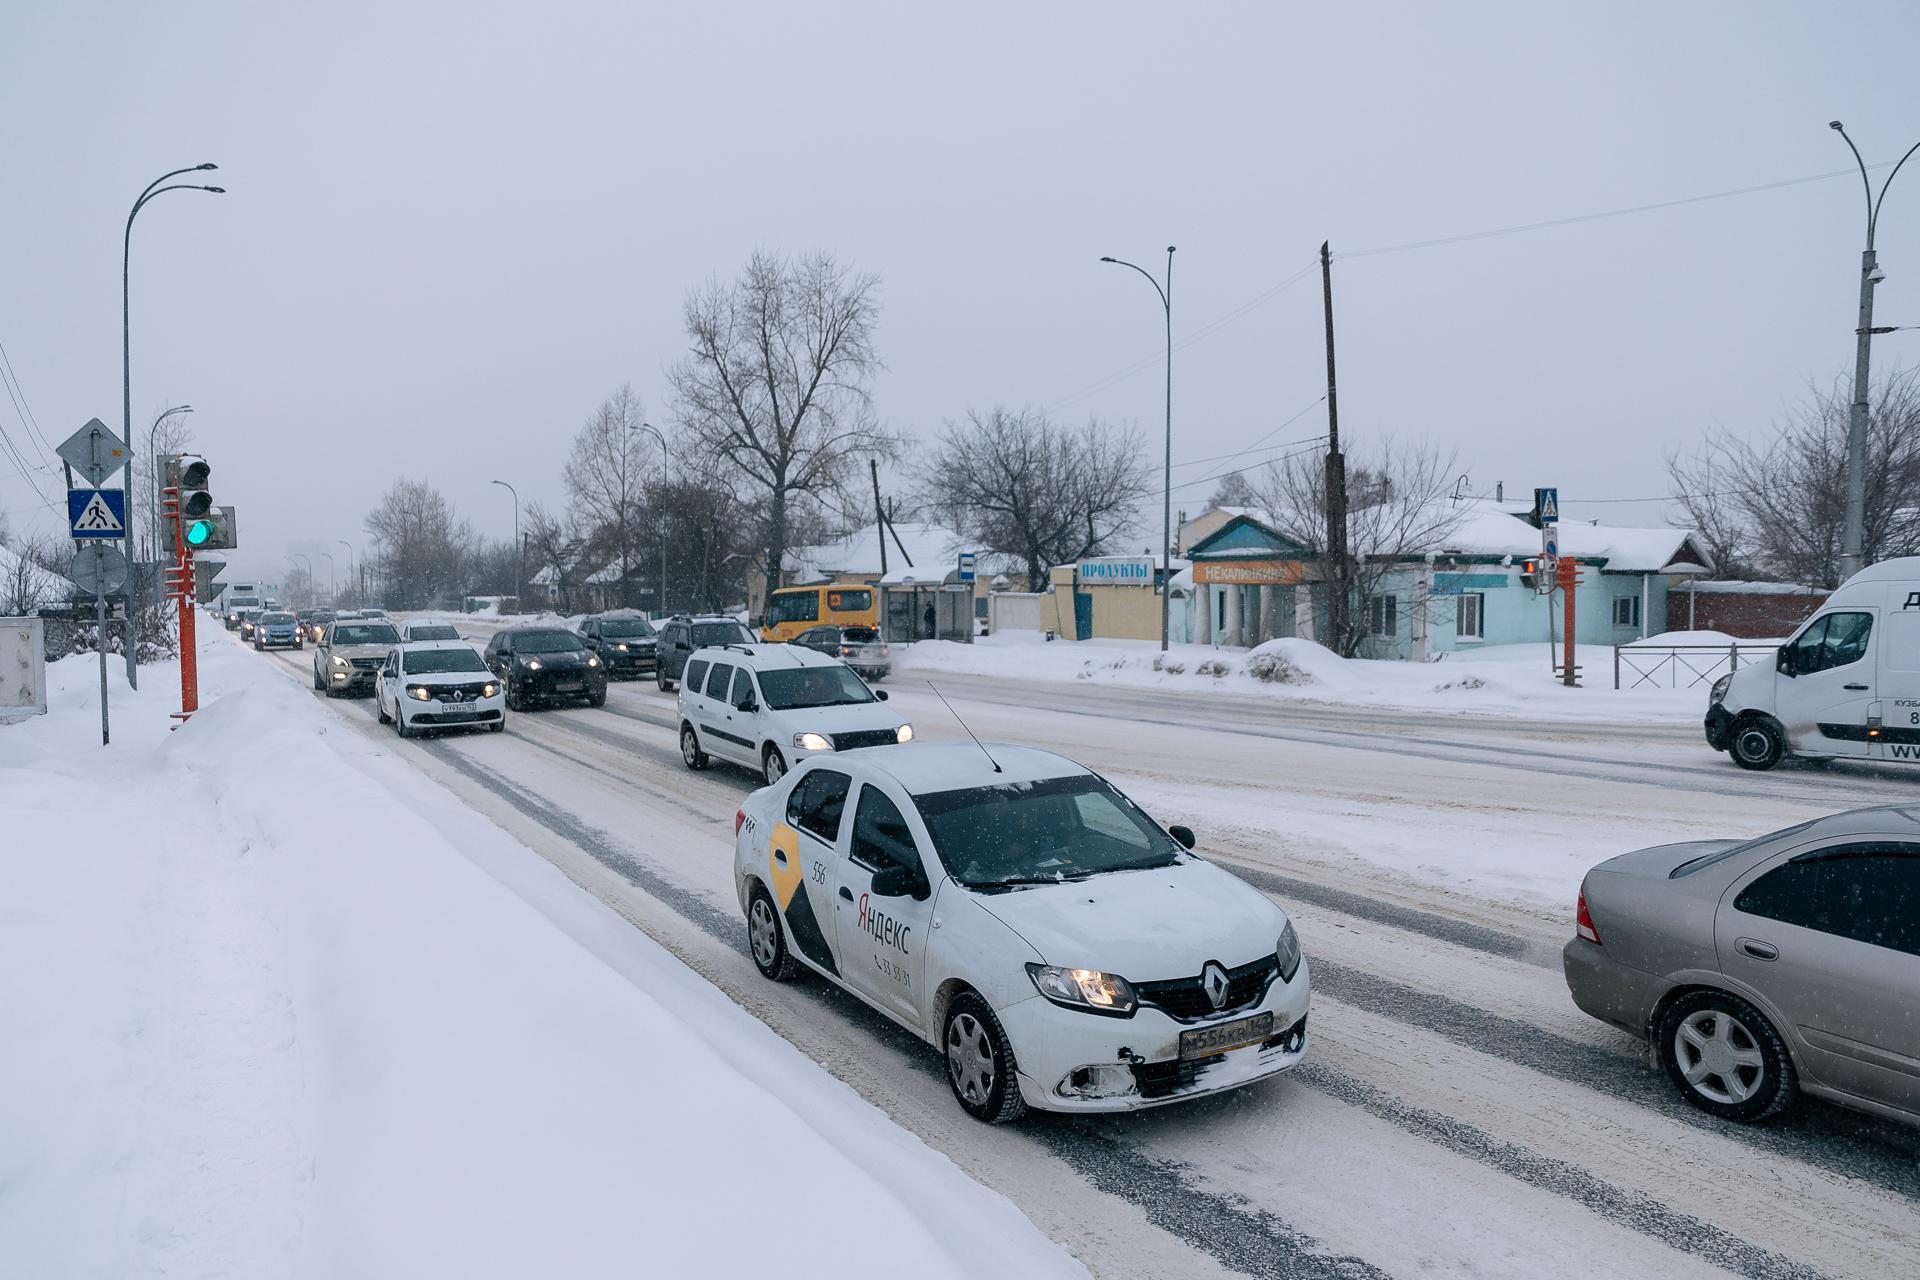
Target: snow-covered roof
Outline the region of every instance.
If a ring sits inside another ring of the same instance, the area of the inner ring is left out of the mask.
[[[977,551],[976,573],[1022,573],[1025,566],[1011,556],[984,551],[957,532],[939,524],[893,522],[886,540],[886,566],[890,583],[894,573],[903,571],[924,583],[956,569],[960,552]],[[865,525],[833,543],[787,549],[782,561],[790,582],[799,585],[829,581],[838,574],[879,579],[882,573],[879,534],[876,525]]]
[[[1675,528],[1635,528],[1564,522],[1559,525],[1560,549],[1568,555],[1602,562],[1602,571],[1650,573],[1710,573],[1711,559],[1689,531]],[[1482,501],[1463,504],[1459,524],[1443,539],[1440,552],[1484,556],[1537,556],[1541,546],[1540,531],[1520,517],[1527,508]]]

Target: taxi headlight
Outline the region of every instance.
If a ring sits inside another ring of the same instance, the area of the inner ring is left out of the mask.
[[[499,688],[497,684],[490,682],[482,685],[482,697],[491,698],[497,694]]]
[[[814,732],[796,733],[792,739],[793,746],[800,749],[817,751],[834,749],[832,741],[824,735]]]
[[[1131,1016],[1138,1004],[1134,991],[1123,977],[1105,972],[1028,963],[1025,968],[1039,993],[1059,1005],[1112,1016]]]
[[[408,697],[424,702],[432,700],[432,693],[428,687],[416,685],[410,685],[407,689]]]
[[[1276,957],[1283,982],[1290,982],[1298,971],[1301,960],[1301,949],[1294,925],[1289,918],[1280,936],[1276,948]]]
[[[1724,699],[1729,689],[1732,676],[1728,674],[1720,677],[1712,684],[1710,692],[1710,706],[1720,704]]]
[[[896,742],[903,743],[911,742],[914,738],[914,732],[911,724],[904,724],[898,728],[896,736]]]

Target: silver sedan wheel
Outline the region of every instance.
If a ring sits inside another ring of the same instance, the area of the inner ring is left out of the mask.
[[[1755,1096],[1765,1082],[1765,1060],[1759,1043],[1749,1028],[1724,1010],[1706,1008],[1695,1012],[1681,1022],[1675,1032],[1674,1052],[1682,1074],[1689,1086],[1707,1099],[1725,1105],[1738,1105]]]
[[[749,913],[750,943],[755,957],[762,969],[771,969],[776,962],[778,949],[778,926],[771,907],[764,897],[758,897],[752,902]]]
[[[969,1103],[984,1107],[992,1093],[996,1072],[993,1048],[983,1026],[970,1013],[961,1013],[950,1021],[946,1042],[946,1056],[951,1079],[957,1092]]]

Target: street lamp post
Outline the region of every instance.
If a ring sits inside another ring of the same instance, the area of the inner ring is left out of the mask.
[[[191,405],[183,405],[169,408],[156,417],[149,430],[147,455],[152,462],[153,472],[151,483],[153,494],[150,524],[150,556],[157,560],[161,555],[160,514],[163,467],[155,450],[155,439],[158,427],[168,418],[180,414],[194,412]]]
[[[1165,320],[1166,348],[1165,443],[1163,481],[1163,557],[1160,587],[1161,597],[1161,652],[1169,649],[1170,590],[1172,575],[1171,498],[1171,315],[1171,267],[1176,246],[1168,245],[1165,287],[1146,270],[1130,262],[1103,256],[1100,262],[1129,267],[1139,273],[1152,284],[1162,303]]]
[[[318,554],[329,561],[329,606],[337,605],[337,589],[335,575],[335,562],[329,553],[323,552]]]
[[[656,604],[659,618],[667,617],[666,600],[667,549],[667,526],[665,506],[665,493],[670,463],[670,446],[662,433],[650,423],[643,422],[630,429],[648,431],[660,442],[663,451],[662,500],[660,515],[660,572],[658,588],[659,594]]]
[[[515,600],[517,609],[523,608],[524,579],[524,552],[520,528],[520,512],[517,491],[510,483],[502,480],[491,480],[491,484],[508,488],[513,500],[516,555],[516,585]]]
[[[1862,178],[1867,207],[1866,240],[1862,255],[1853,397],[1849,412],[1844,529],[1839,569],[1842,582],[1864,567],[1864,533],[1867,433],[1869,413],[1869,385],[1874,288],[1885,277],[1877,265],[1875,243],[1878,215],[1890,182],[1920,146],[1920,142],[1911,147],[1889,173],[1876,197],[1864,161],[1840,120],[1834,120],[1829,126],[1841,135],[1854,156]]]
[[[188,183],[166,185],[171,179],[186,174],[217,169],[211,162],[166,173],[148,185],[132,205],[126,221],[123,239],[123,436],[128,446],[126,488],[131,493],[135,486],[131,426],[130,359],[130,243],[134,220],[148,201],[160,194],[177,190],[198,190],[216,194],[225,193],[222,187]],[[129,584],[126,662],[129,686],[137,690],[137,675],[139,576],[137,566]]]
[[[365,592],[362,584],[358,583],[355,577],[354,563],[355,555],[352,545],[345,540],[339,540],[338,544],[346,548],[348,552],[349,565],[348,578],[350,591],[360,589],[361,595],[356,599],[360,605],[365,606],[364,598]]]
[[[307,595],[310,608],[316,603],[314,598],[317,594],[314,581],[314,572],[310,556],[305,553],[289,553],[287,557],[290,561],[298,562],[303,559],[307,561],[306,568],[308,574]]]

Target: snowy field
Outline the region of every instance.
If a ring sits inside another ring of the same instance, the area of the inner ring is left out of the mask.
[[[0,732],[0,1019],[0,1277],[731,1276],[765,1269],[747,1241],[777,1242],[783,1276],[839,1275],[857,1258],[912,1259],[915,1277],[1084,1275],[1009,1203],[904,1131],[531,852],[264,662],[215,633],[200,668],[209,705],[177,734],[166,729],[174,671],[149,667],[138,695],[113,674],[114,745],[98,743],[97,667],[78,657],[49,670],[53,714]]]
[[[1606,646],[1580,646],[1577,655],[1583,685],[1568,690],[1552,672],[1548,645],[1505,645],[1454,653],[1435,663],[1340,658],[1312,641],[1277,639],[1247,651],[1177,644],[1163,657],[1156,641],[1046,641],[1038,633],[1010,632],[979,639],[972,645],[928,640],[895,649],[895,671],[924,676],[945,672],[1067,682],[1080,681],[1159,690],[1212,689],[1282,700],[1487,715],[1680,722],[1698,719],[1706,704],[1706,687],[1613,689],[1613,650]]]

